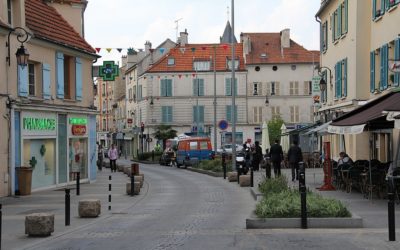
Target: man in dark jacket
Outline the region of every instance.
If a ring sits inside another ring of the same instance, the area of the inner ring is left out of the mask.
[[[303,161],[302,153],[301,149],[298,145],[298,143],[297,141],[293,141],[293,145],[289,148],[288,155],[288,160],[291,167],[292,173],[292,181],[298,180],[299,162]]]
[[[255,141],[255,147],[253,155],[253,170],[257,171],[259,170],[259,166],[262,159],[262,149],[259,145],[259,141]]]
[[[277,177],[281,175],[281,163],[283,159],[283,151],[281,145],[277,144],[280,142],[277,140],[275,140],[275,143],[271,146],[270,151],[270,158],[273,165],[274,172],[274,176]]]

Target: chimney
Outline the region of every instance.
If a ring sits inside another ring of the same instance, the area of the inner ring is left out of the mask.
[[[184,47],[188,42],[188,34],[186,28],[184,32],[180,32],[180,38],[178,39],[181,47]]]
[[[280,32],[281,42],[281,48],[290,48],[290,29],[285,29]]]
[[[150,49],[152,48],[152,45],[150,41],[146,41],[145,46],[145,53],[148,54],[150,53]]]

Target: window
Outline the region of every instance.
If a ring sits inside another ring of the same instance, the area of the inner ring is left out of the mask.
[[[28,63],[28,95],[31,96],[35,96],[35,64],[31,63]]]
[[[328,24],[326,20],[322,25],[321,28],[321,39],[320,37],[321,45],[321,51],[324,52],[328,49]]]
[[[172,79],[162,79],[160,85],[161,85],[161,89],[160,96],[167,97],[171,97],[172,95]]]
[[[128,93],[128,98],[131,103],[132,100],[132,88],[129,88]]]
[[[171,58],[173,57],[169,58],[168,57],[167,64],[169,66],[175,65],[175,58]]]
[[[231,78],[226,78],[225,81],[225,95],[228,96],[232,96],[232,89]],[[235,78],[235,95],[237,95],[237,78]]]
[[[57,93],[57,98],[64,99],[71,99],[82,100],[82,62],[80,58],[67,55],[57,51],[56,56],[56,71]]]
[[[227,67],[230,71],[232,68],[232,61],[231,59],[227,59]],[[235,69],[239,69],[239,59],[235,59],[234,62],[235,60]]]
[[[262,92],[261,83],[257,82],[254,82],[253,85],[253,93],[251,93],[255,96],[260,95],[262,95]]]
[[[343,35],[347,33],[348,29],[348,0],[346,0],[342,2],[334,12],[331,17],[332,41],[334,42],[338,39]]]
[[[262,107],[253,107],[253,122],[256,123],[262,123],[263,119],[262,118]]]
[[[228,122],[232,122],[233,121],[232,118],[232,105],[227,105],[226,108],[226,117]],[[237,106],[235,106],[235,114],[234,112],[235,117],[235,121],[239,120],[238,119],[237,110]]]
[[[304,81],[304,95],[311,95],[312,93],[312,82],[310,81]]]
[[[171,123],[173,120],[173,107],[171,106],[162,106],[162,122],[165,123]]]
[[[193,121],[194,123],[201,122],[199,123],[204,123],[204,106],[193,106]],[[199,110],[199,112],[196,111]]]
[[[280,118],[281,116],[280,111],[280,107],[278,106],[271,106],[271,109],[272,119]]]
[[[196,141],[191,141],[189,142],[190,150],[198,150],[198,142]]]
[[[204,96],[204,79],[193,79],[193,96]]]
[[[10,24],[11,26],[12,22],[12,0],[7,0],[7,12],[8,24]]]
[[[346,97],[347,95],[347,58],[336,63],[335,68],[335,98],[339,98]]]
[[[299,95],[299,88],[298,84],[299,85],[297,81],[292,82],[294,81],[290,82],[290,95]]]
[[[105,96],[106,96],[106,85],[104,82],[102,85],[102,95]]]
[[[400,61],[400,38],[397,38],[394,42],[394,47],[395,47],[393,55],[394,60]],[[394,76],[394,86],[398,87],[400,84],[400,73],[395,73]]]
[[[298,123],[299,121],[299,107],[297,106],[290,106],[290,119],[291,123]]]
[[[137,97],[138,101],[142,101],[143,100],[142,85],[138,85],[137,93]]]
[[[211,67],[211,65],[210,61],[206,60],[208,61],[194,61],[193,64],[193,69],[196,71],[209,71]]]
[[[279,95],[280,93],[280,83],[278,82],[270,82],[268,83],[267,84],[267,95]]]
[[[200,145],[200,150],[206,150],[210,147],[208,147],[208,142],[206,141],[199,141]]]

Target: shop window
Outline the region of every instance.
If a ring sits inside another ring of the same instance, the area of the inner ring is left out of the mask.
[[[80,178],[83,179],[88,178],[88,152],[87,139],[85,138],[70,138],[69,141],[69,165],[70,179],[68,180],[72,181],[76,179],[76,173],[79,172],[80,174]]]

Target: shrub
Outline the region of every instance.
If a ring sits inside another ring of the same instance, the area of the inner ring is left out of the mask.
[[[287,190],[288,189],[288,185],[286,177],[283,175],[281,175],[281,176],[277,178],[267,179],[260,183],[259,188],[260,192],[265,196],[268,196],[269,193],[276,193]]]
[[[201,161],[198,165],[194,166],[193,167],[205,170],[220,173],[218,172],[223,172],[222,164],[222,160],[220,159],[215,159],[213,160],[205,160]],[[227,173],[229,170],[230,172],[232,168],[231,165],[232,163],[229,161],[227,161]]]

